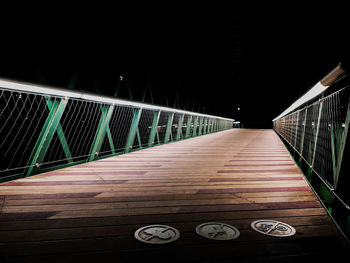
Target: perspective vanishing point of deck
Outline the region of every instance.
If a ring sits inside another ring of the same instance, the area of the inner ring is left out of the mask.
[[[206,262],[226,261],[245,262],[290,262],[301,259],[321,259],[341,257],[346,247],[344,240],[277,135],[271,130],[233,129],[147,149],[1,184],[0,189],[0,262],[78,262],[85,261],[102,262],[101,259],[111,259],[115,262],[169,262],[173,261]],[[133,237],[137,229],[148,224],[165,224],[177,228],[182,235],[176,242],[163,245],[151,245],[142,243]],[[227,223],[236,227],[241,233],[238,239],[227,241],[218,241],[206,239],[196,234],[195,229],[198,224],[211,221]],[[250,223],[258,219],[273,219],[292,225],[296,230],[295,236],[284,238],[266,236],[252,230]]]

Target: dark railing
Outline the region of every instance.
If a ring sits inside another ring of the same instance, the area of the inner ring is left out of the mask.
[[[91,94],[22,83],[0,79],[0,182],[25,177],[30,175],[111,156],[179,140],[224,130],[232,128],[234,120],[225,118],[192,112],[107,97]]]
[[[310,184],[317,193],[326,208],[346,235],[350,237],[350,208],[348,204],[350,203],[350,182],[349,169],[350,155],[348,130],[350,119],[350,96],[349,77],[342,68],[338,66],[317,84],[313,88],[273,121],[274,129],[283,139],[306,176]]]

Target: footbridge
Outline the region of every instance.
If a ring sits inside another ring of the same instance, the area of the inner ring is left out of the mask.
[[[117,262],[140,262],[144,261],[163,262],[290,262],[298,260],[338,260],[348,256],[350,227],[349,206],[349,179],[346,173],[349,157],[348,129],[350,114],[348,76],[339,66],[272,122],[275,130],[233,128],[235,120],[102,96],[0,79],[0,147],[1,151],[0,188],[0,258],[2,262],[95,262],[104,259]]]

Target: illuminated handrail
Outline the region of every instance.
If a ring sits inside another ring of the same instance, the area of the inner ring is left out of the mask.
[[[338,79],[338,77],[345,73],[343,69],[342,69],[340,65],[339,65],[335,68],[325,76],[322,80],[317,83],[307,92],[283,112],[272,121],[275,121],[281,118],[294,111],[301,106],[307,103],[311,100],[319,96],[326,91],[328,87]]]
[[[43,85],[28,83],[16,81],[8,80],[0,78],[0,87],[11,90],[20,91],[31,93],[63,97],[79,99],[92,101],[104,103],[114,104],[137,107],[142,108],[154,110],[169,111],[175,112],[183,114],[190,114],[198,116],[205,117],[220,119],[230,121],[235,121],[234,119],[226,118],[205,114],[176,109],[167,107],[132,101],[115,98],[86,92],[81,92],[73,91],[65,89],[55,88]]]

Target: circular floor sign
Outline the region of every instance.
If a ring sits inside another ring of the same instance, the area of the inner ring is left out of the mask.
[[[293,235],[297,232],[296,231],[293,227],[285,223],[279,221],[264,219],[260,220],[257,220],[251,223],[251,227],[256,231],[263,234],[271,236],[280,237],[288,237]]]
[[[239,230],[232,226],[227,224],[216,222],[208,222],[198,225],[196,228],[196,233],[200,235],[209,239],[218,240],[229,240],[236,239],[240,234]]]
[[[176,240],[180,237],[180,234],[178,230],[170,226],[164,225],[150,225],[138,229],[135,233],[135,238],[142,242],[150,244],[163,244],[172,242]]]

